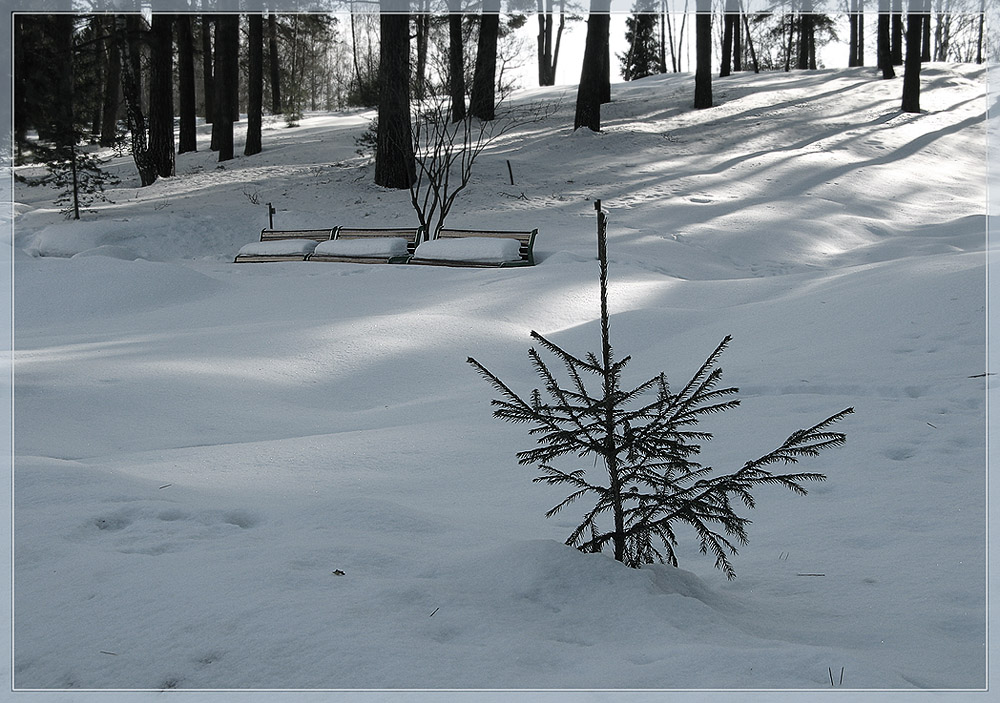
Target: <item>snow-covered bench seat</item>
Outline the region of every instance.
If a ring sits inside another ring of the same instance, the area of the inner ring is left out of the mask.
[[[411,228],[362,228],[338,227],[332,240],[319,243],[308,259],[310,261],[368,263],[404,263],[412,256],[423,236],[424,231],[423,227]]]
[[[262,229],[259,241],[250,243],[242,247],[235,258],[235,263],[287,261],[304,261],[313,251],[319,242],[330,240],[335,236],[336,228],[326,229],[292,230],[280,230]]]
[[[441,229],[436,239],[421,243],[408,263],[417,264],[462,267],[513,267],[534,265],[533,248],[537,230],[521,231],[455,229]]]

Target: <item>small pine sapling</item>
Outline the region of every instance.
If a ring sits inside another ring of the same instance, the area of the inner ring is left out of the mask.
[[[776,484],[805,495],[804,482],[825,480],[825,474],[812,472],[772,473],[767,467],[792,464],[844,443],[846,436],[829,428],[854,410],[850,407],[810,427],[792,433],[777,449],[744,464],[737,472],[721,475],[696,461],[703,444],[714,435],[691,429],[704,417],[739,406],[736,387],[719,387],[722,373],[717,361],[732,338],[726,337],[679,392],[673,393],[663,373],[629,390],[622,389],[622,372],[631,357],[615,361],[610,343],[607,286],[606,216],[597,201],[602,346],[601,358],[590,352],[584,359],[573,355],[533,330],[531,335],[541,348],[555,356],[565,368],[569,382],[562,384],[535,347],[528,351],[530,362],[541,379],[548,399],[537,389],[524,399],[474,358],[467,359],[501,396],[493,400],[494,416],[505,421],[530,425],[529,435],[537,437],[537,446],[516,454],[520,465],[535,465],[540,473],[533,481],[568,486],[572,492],[545,515],[549,518],[586,496],[594,501],[565,543],[587,552],[600,552],[610,547],[615,559],[633,568],[656,562],[676,565],[677,527],[685,524],[695,531],[702,554],[713,554],[716,566],[731,579],[736,575],[730,559],[748,540],[748,519],[737,514],[733,504],[740,500],[747,509],[755,507],[753,488]],[[603,461],[607,480],[589,478],[583,469],[565,471],[553,465],[555,460],[571,456]],[[610,515],[610,527],[598,523],[599,518]],[[596,377],[593,389],[584,381]]]

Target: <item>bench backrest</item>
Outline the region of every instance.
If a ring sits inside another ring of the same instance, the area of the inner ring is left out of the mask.
[[[264,228],[261,232],[260,242],[293,239],[311,239],[317,241],[326,241],[334,238],[336,228],[321,229],[285,230],[271,230]]]
[[[423,227],[411,228],[366,228],[338,227],[334,239],[343,239],[402,238],[406,240],[408,252],[412,255],[420,241],[422,241]]]
[[[534,240],[537,234],[537,229],[528,231],[486,230],[458,229],[443,228],[439,231],[438,238],[492,237],[497,238],[514,239],[520,242],[520,259],[534,265],[533,250]]]

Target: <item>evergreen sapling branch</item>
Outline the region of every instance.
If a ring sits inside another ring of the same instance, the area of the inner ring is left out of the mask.
[[[778,448],[745,463],[738,471],[719,475],[714,468],[697,463],[703,444],[713,439],[711,433],[692,429],[702,418],[738,407],[737,387],[721,387],[722,371],[717,362],[732,340],[727,335],[678,393],[672,393],[664,372],[627,391],[621,388],[622,372],[631,357],[615,362],[611,343],[608,301],[607,217],[597,200],[600,277],[601,353],[579,358],[534,331],[530,334],[541,350],[555,357],[563,366],[570,383],[563,383],[537,348],[529,349],[529,361],[543,384],[525,399],[472,357],[467,360],[501,397],[492,401],[495,418],[528,426],[537,446],[517,453],[518,464],[537,466],[535,482],[568,487],[571,493],[545,514],[550,518],[588,497],[594,501],[565,543],[588,553],[612,548],[614,558],[633,568],[656,562],[676,565],[677,525],[684,525],[694,531],[701,553],[715,557],[715,565],[731,579],[736,575],[731,559],[747,543],[749,519],[737,514],[734,504],[741,503],[747,510],[755,508],[753,491],[762,486],[779,485],[805,496],[805,482],[826,480],[819,472],[772,473],[767,467],[793,464],[845,443],[846,435],[830,428],[854,411],[849,407],[806,429],[796,430]],[[606,480],[588,478],[585,469],[564,470],[554,465],[557,460],[579,460],[589,458],[604,465]],[[592,391],[586,380],[595,377],[599,382]]]

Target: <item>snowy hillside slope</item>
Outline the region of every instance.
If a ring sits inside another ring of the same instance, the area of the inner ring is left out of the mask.
[[[178,156],[178,175],[140,190],[127,157],[113,162],[123,181],[97,213],[68,223],[52,208],[53,193],[18,185],[15,228],[14,686],[22,689],[240,689],[831,689],[830,672],[848,689],[983,689],[986,683],[986,459],[985,74],[978,66],[926,66],[920,116],[898,112],[899,81],[880,81],[870,68],[740,76],[716,82],[717,108],[692,111],[690,76],[662,76],[616,87],[600,134],[572,130],[572,89],[525,90],[516,99],[560,104],[554,116],[503,138],[480,157],[471,187],[458,200],[448,225],[537,230],[536,267],[500,270],[325,263],[231,264],[239,247],[257,237],[273,202],[277,227],[414,225],[407,194],[372,186],[372,168],[354,151],[372,113],[310,114],[294,129],[272,120],[260,155],[217,165],[201,130],[198,153]],[[803,497],[775,489],[762,491],[731,583],[682,533],[679,565],[628,570],[604,555],[583,554],[563,545],[578,513],[543,516],[564,495],[535,483],[514,457],[532,438],[491,418],[491,390],[464,362],[471,354],[521,392],[539,385],[525,357],[531,329],[580,354],[599,347],[594,198],[610,210],[611,336],[619,354],[632,354],[627,383],[664,371],[679,384],[728,333],[735,339],[722,361],[726,382],[741,388],[742,407],[702,423],[715,434],[703,461],[728,470],[771,449],[792,432],[851,405],[857,413],[841,423],[849,443],[800,466],[829,476]]]

